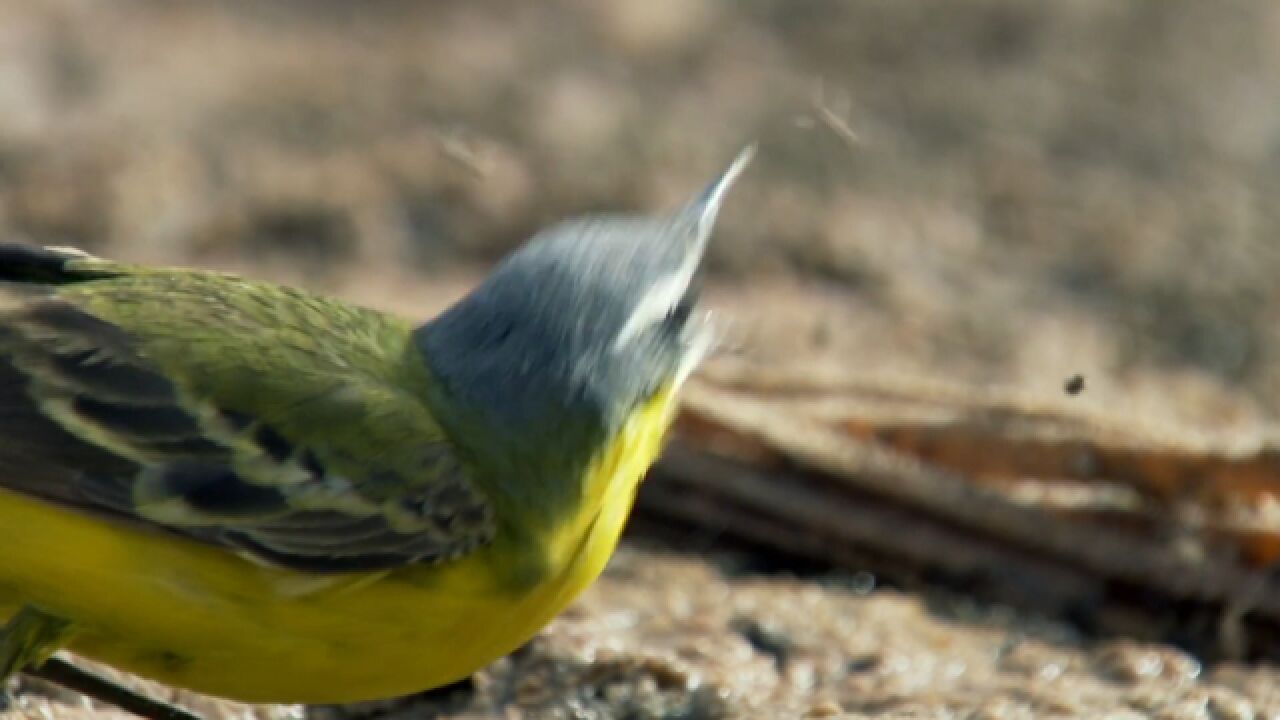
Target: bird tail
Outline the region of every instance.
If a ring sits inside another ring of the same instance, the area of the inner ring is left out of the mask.
[[[119,275],[121,271],[110,263],[99,259],[73,248],[44,247],[20,243],[4,242],[0,244],[0,283],[14,283],[48,285],[63,285]]]

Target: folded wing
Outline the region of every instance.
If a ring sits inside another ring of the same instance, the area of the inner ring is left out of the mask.
[[[446,561],[472,551],[492,538],[494,517],[483,493],[457,458],[424,402],[430,380],[409,339],[410,328],[397,319],[293,290],[214,274],[133,268],[57,250],[0,244],[0,487],[237,549],[270,564],[315,572],[358,571]]]

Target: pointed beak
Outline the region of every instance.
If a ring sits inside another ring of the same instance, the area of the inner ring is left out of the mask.
[[[659,237],[648,236],[647,240],[656,240],[664,267],[649,278],[643,291],[637,294],[636,305],[616,338],[615,347],[622,347],[642,328],[671,312],[686,295],[701,260],[719,210],[728,191],[754,156],[756,148],[754,144],[742,150],[728,168],[672,219],[664,220],[662,226],[663,232]]]
[[[710,233],[720,209],[728,192],[756,154],[756,144],[751,144],[744,148],[725,171],[714,181],[708,185],[688,207],[686,211],[697,215],[700,240],[704,243]]]
[[[756,145],[752,144],[743,149],[725,171],[702,192],[684,211],[696,219],[697,226],[694,244],[680,271],[670,279],[672,286],[664,289],[671,307],[680,297],[685,297],[684,302],[689,303],[689,287],[721,207],[728,192],[750,163],[756,152]],[[696,317],[687,317],[681,330],[682,354],[674,379],[677,386],[683,383],[693,371],[711,352],[717,341],[717,334],[708,312]]]

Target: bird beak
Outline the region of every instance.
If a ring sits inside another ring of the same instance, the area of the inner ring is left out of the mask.
[[[684,294],[687,290],[713,228],[720,209],[728,192],[753,159],[756,152],[755,143],[744,148],[724,172],[704,190],[686,210],[697,218],[695,250],[688,258],[677,280],[680,294]],[[684,333],[686,347],[675,376],[675,386],[681,385],[693,371],[712,351],[717,342],[718,334],[708,312],[687,321]]]
[[[701,193],[687,210],[697,214],[700,245],[710,234],[718,213],[729,190],[750,163],[757,151],[754,143],[744,148],[725,171]]]
[[[657,279],[637,303],[631,316],[623,326],[615,341],[615,348],[622,347],[642,328],[656,317],[660,317],[671,311],[686,293],[699,265],[718,212],[728,191],[754,156],[756,148],[754,144],[743,149],[727,169],[676,215],[680,232],[668,232],[664,240],[679,243],[677,254],[669,259],[678,261],[679,265],[671,269],[670,274]],[[690,224],[695,224],[694,232],[689,232]]]

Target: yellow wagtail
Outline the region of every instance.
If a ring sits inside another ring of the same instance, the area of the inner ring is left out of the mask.
[[[691,284],[725,193],[751,156],[750,148],[694,201],[666,217],[599,215],[572,219],[539,234],[502,262],[478,288],[439,316],[421,325],[292,289],[219,274],[126,265],[64,250],[0,244],[0,620],[9,619],[0,642],[0,675],[40,663],[60,647],[172,685],[247,701],[331,703],[395,696],[450,683],[523,644],[598,576],[615,547],[640,478],[659,452],[680,386],[710,344]]]

